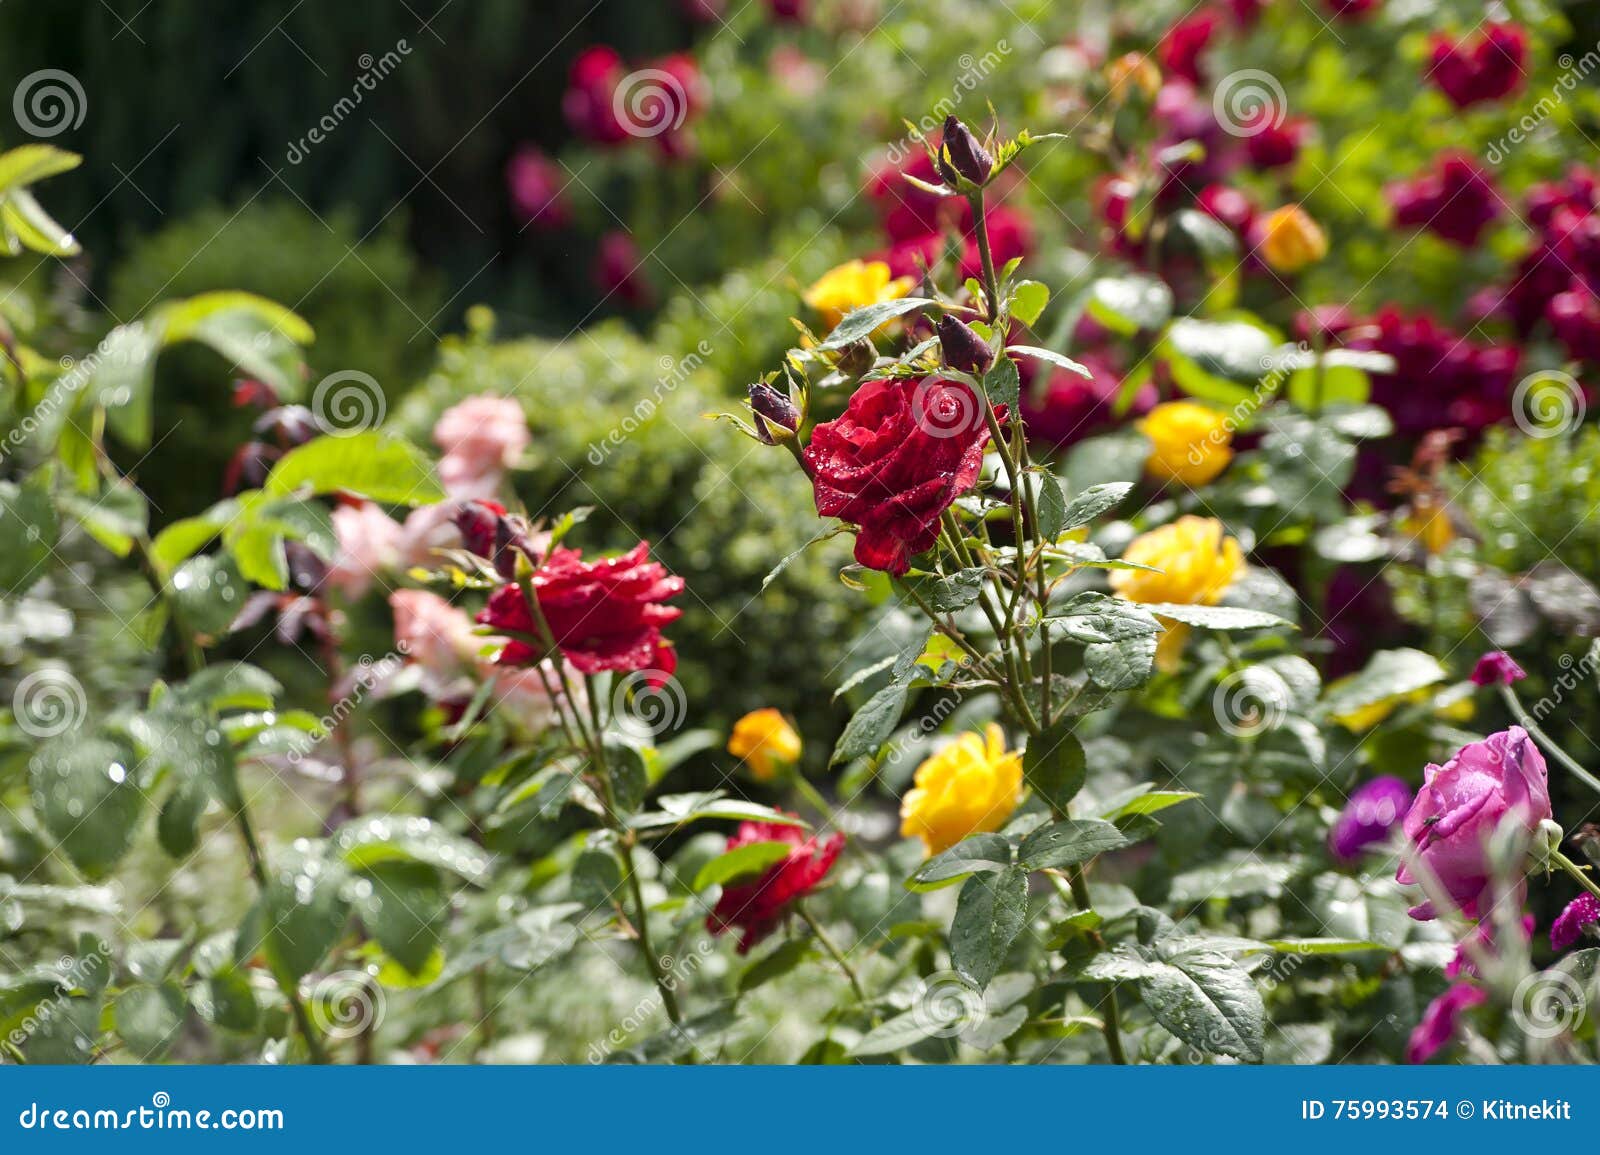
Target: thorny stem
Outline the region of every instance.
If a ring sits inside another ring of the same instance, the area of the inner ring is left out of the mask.
[[[796,901],[794,905],[796,911],[811,930],[823,949],[827,952],[847,978],[858,1002],[865,1005],[867,1001],[867,997],[856,973],[843,953],[826,932],[820,922],[802,901]]]

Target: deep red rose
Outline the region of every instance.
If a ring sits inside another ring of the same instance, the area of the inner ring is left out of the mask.
[[[938,536],[941,513],[977,480],[989,434],[980,401],[963,382],[931,377],[918,380],[881,380],[866,382],[856,391],[842,417],[816,426],[803,457],[813,480],[817,513],[855,523],[859,527],[854,552],[859,564],[898,575],[908,571],[912,557],[932,547]]]
[[[1518,24],[1492,23],[1472,38],[1454,41],[1443,35],[1434,35],[1428,77],[1459,108],[1500,99],[1516,91],[1522,85],[1528,45],[1526,32]]]
[[[1386,191],[1394,212],[1395,223],[1403,227],[1425,228],[1460,246],[1470,247],[1476,244],[1485,228],[1499,215],[1500,200],[1489,174],[1463,153],[1450,153],[1439,157],[1433,171],[1409,180],[1392,183]]]
[[[706,924],[710,934],[719,935],[735,928],[741,930],[737,953],[744,954],[776,929],[790,904],[814,890],[828,873],[844,847],[845,839],[839,832],[824,839],[817,835],[807,837],[801,827],[774,823],[744,822],[725,845],[728,852],[753,843],[772,841],[790,843],[794,848],[785,859],[770,867],[754,881],[727,884]]]
[[[645,670],[664,679],[676,669],[676,653],[661,635],[661,628],[682,615],[680,609],[661,604],[684,590],[684,580],[648,558],[648,544],[642,541],[627,554],[586,563],[579,552],[557,546],[531,579],[542,615],[562,655],[575,668],[586,674]],[[493,628],[532,634],[539,633],[520,584],[509,584],[496,591],[476,620]],[[540,656],[532,645],[513,638],[496,659],[504,665],[528,665]]]
[[[768,7],[774,19],[780,22],[789,23],[799,23],[804,21],[806,17],[808,0],[768,0]]]
[[[570,127],[579,137],[597,144],[615,145],[626,141],[630,134],[616,113],[614,95],[618,85],[626,75],[626,67],[620,55],[611,46],[594,45],[581,52],[573,61],[562,103],[563,112]]]
[[[1259,170],[1269,170],[1292,165],[1309,133],[1310,123],[1306,118],[1296,117],[1278,120],[1278,110],[1269,107],[1263,109],[1246,124],[1245,148],[1252,166]]]
[[[1363,19],[1378,7],[1379,0],[1325,0],[1325,7],[1335,17],[1354,21]]]
[[[1158,44],[1158,55],[1165,71],[1197,85],[1204,81],[1199,58],[1210,44],[1222,22],[1221,14],[1202,8],[1171,27]]]

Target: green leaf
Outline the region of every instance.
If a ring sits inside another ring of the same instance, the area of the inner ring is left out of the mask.
[[[256,1028],[259,1012],[253,989],[247,978],[236,969],[227,966],[209,977],[196,989],[195,1006],[201,1017],[215,1026],[234,1031],[248,1031]]]
[[[203,555],[186,560],[173,573],[169,582],[177,613],[197,633],[214,636],[226,633],[243,608],[249,590],[231,558],[225,556]]]
[[[216,538],[237,514],[240,503],[235,499],[230,498],[216,504],[202,514],[170,523],[154,539],[151,550],[152,557],[164,568],[169,569],[192,556]]]
[[[974,874],[1004,870],[1012,864],[1012,849],[1010,840],[999,834],[985,833],[971,836],[925,861],[906,882],[906,888],[915,891],[929,891],[951,885]]]
[[[693,882],[693,889],[698,892],[714,884],[721,885],[737,878],[758,875],[771,866],[785,859],[794,848],[792,843],[780,841],[758,841],[745,844],[711,859],[698,871]]]
[[[451,905],[437,868],[415,861],[392,861],[365,867],[355,885],[356,894],[355,911],[366,929],[390,957],[413,976],[422,974],[434,958]]]
[[[25,144],[0,153],[0,192],[28,186],[76,168],[82,163],[82,158],[77,154],[43,144]]]
[[[22,593],[44,575],[59,534],[59,517],[51,497],[49,472],[37,471],[20,485],[0,481],[0,593],[11,595]]]
[[[1012,291],[1010,306],[1010,316],[1025,326],[1033,326],[1047,307],[1051,296],[1049,288],[1040,282],[1029,280],[1025,280],[1016,284]]]
[[[1389,952],[1392,948],[1377,943],[1334,938],[1304,938],[1300,939],[1281,939],[1267,940],[1269,946],[1282,953],[1300,955],[1338,954],[1376,951]]]
[[[1133,273],[1122,276],[1100,278],[1092,283],[1086,307],[1089,314],[1106,327],[1124,335],[1131,335],[1141,331],[1153,332],[1166,323],[1172,312],[1173,296],[1170,288],[1159,278],[1146,274]]]
[[[1054,475],[1041,470],[1034,474],[1037,484],[1036,504],[1038,521],[1037,535],[1040,540],[1053,541],[1059,536],[1065,526],[1066,510],[1066,501],[1061,484]]]
[[[1084,748],[1073,731],[1076,719],[1065,719],[1030,739],[1023,755],[1024,778],[1028,785],[1054,812],[1064,812],[1085,783],[1087,769]]]
[[[1040,828],[1024,839],[1019,849],[1019,861],[1025,870],[1059,869],[1087,862],[1103,853],[1132,845],[1126,835],[1112,823],[1098,819],[1066,819]]]
[[[1016,363],[1008,357],[1002,355],[986,373],[983,378],[984,392],[995,407],[1008,406],[1014,414],[1020,396],[1020,375]]]
[[[105,337],[92,355],[74,368],[74,374],[81,372],[88,376],[84,391],[92,401],[106,408],[109,425],[113,432],[135,449],[144,449],[150,445],[152,426],[152,399],[155,360],[161,347],[162,333],[159,325],[136,321],[116,328]]]
[[[47,256],[66,257],[79,253],[82,249],[75,237],[47,212],[29,190],[15,189],[0,196],[0,223],[9,239],[13,238],[21,246]]]
[[[305,851],[278,852],[267,887],[240,932],[239,956],[247,959],[261,951],[275,975],[292,983],[316,968],[345,931],[351,910],[344,889],[350,875],[337,860],[329,860],[315,847]]]
[[[115,1000],[113,1013],[116,1032],[126,1045],[134,1061],[147,1062],[163,1058],[182,1029],[188,1006],[183,991],[176,983],[164,983],[159,986],[133,986],[122,992]]]
[[[143,495],[133,484],[117,483],[93,498],[72,491],[62,495],[62,509],[78,520],[85,531],[101,545],[117,557],[126,557],[131,551],[136,540],[144,535],[148,526],[148,507]]]
[[[1242,321],[1206,321],[1189,318],[1181,318],[1170,324],[1157,350],[1166,361],[1176,383],[1190,396],[1230,406],[1247,401],[1253,396],[1253,389],[1270,370],[1276,342],[1271,333],[1256,325]]]
[[[907,700],[908,688],[905,684],[891,684],[878,691],[853,715],[837,742],[829,761],[830,766],[850,761],[858,757],[875,753],[888,739],[899,722]]]
[[[1191,626],[1220,631],[1249,630],[1289,626],[1293,624],[1276,615],[1262,611],[1220,605],[1214,606],[1168,603],[1142,603],[1142,608],[1150,613]]]
[[[287,400],[301,395],[305,370],[300,348],[315,340],[311,327],[291,310],[254,294],[238,291],[216,291],[162,305],[155,316],[164,331],[164,346],[190,340],[209,346],[243,374],[266,382]]]
[[[937,613],[955,613],[978,601],[987,572],[983,567],[964,568],[947,578],[932,574],[908,574],[898,580]]]
[[[290,451],[275,465],[263,488],[270,495],[287,496],[304,491],[315,495],[347,491],[386,504],[423,505],[443,500],[444,494],[424,453],[403,439],[373,430],[346,436],[324,436]]]
[[[682,825],[697,821],[715,819],[772,823],[801,827],[808,825],[805,821],[794,816],[757,803],[722,797],[720,792],[663,795],[655,801],[660,810],[632,816],[628,824],[631,828],[644,829]]]
[[[442,829],[425,818],[374,816],[356,820],[340,828],[330,839],[331,848],[352,869],[368,871],[386,863],[403,862],[429,865],[452,873],[475,885],[485,885],[489,879],[493,858],[476,844]]]
[[[29,762],[33,806],[46,828],[77,867],[92,880],[105,876],[130,849],[145,800],[135,780],[136,761],[127,746],[105,738],[83,736],[70,732],[42,743]]]
[[[937,303],[933,299],[916,297],[905,297],[876,303],[850,311],[819,347],[824,350],[841,348],[870,335],[889,321],[906,314]]]
[[[918,1007],[897,1015],[875,1027],[855,1043],[848,1051],[849,1057],[865,1057],[899,1052],[924,1040],[945,1033],[945,1025]]]
[[[737,985],[738,994],[742,996],[779,977],[790,972],[803,963],[818,956],[811,941],[801,938],[785,940],[776,948],[747,966],[739,975]]]
[[[962,886],[950,934],[950,954],[955,970],[980,990],[984,989],[1000,968],[1010,947],[1025,926],[1027,914],[1027,873],[1022,867],[1010,866],[998,872],[974,875]]]
[[[1332,717],[1346,715],[1377,704],[1421,690],[1445,680],[1449,673],[1436,658],[1416,649],[1402,648],[1377,652],[1362,670],[1328,687],[1323,702],[1327,714]]]
[[[1066,356],[1045,348],[1027,345],[1013,345],[1007,347],[1006,352],[1045,362],[1053,367],[1077,374],[1085,378],[1092,378],[1092,371],[1082,364]]]
[[[1122,818],[1151,815],[1200,796],[1196,793],[1185,791],[1155,791],[1147,782],[1138,788],[1139,792],[1132,797],[1109,806],[1100,816],[1107,821],[1114,822]]]
[[[1086,647],[1084,657],[1085,670],[1094,683],[1107,690],[1133,689],[1142,685],[1151,677],[1157,646],[1157,638],[1151,635],[1132,637],[1114,642],[1093,644]]]
[[[1208,1053],[1222,1054],[1250,1062],[1262,1062],[1266,1019],[1264,1004],[1248,973],[1229,957],[1215,950],[1200,948],[1186,950],[1166,959],[1166,969],[1138,980],[1142,999],[1156,1020],[1179,1039]]]
[[[1063,512],[1062,521],[1063,528],[1069,529],[1078,528],[1086,525],[1121,502],[1133,489],[1133,482],[1112,482],[1089,486],[1073,496]]]

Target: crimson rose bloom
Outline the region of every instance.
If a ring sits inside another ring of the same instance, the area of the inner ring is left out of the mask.
[[[743,822],[727,843],[727,852],[752,843],[771,841],[791,843],[794,848],[785,859],[770,867],[755,880],[727,885],[707,921],[707,930],[714,936],[739,927],[741,935],[737,950],[743,955],[775,930],[789,905],[812,891],[828,873],[844,847],[844,835],[837,833],[823,840],[818,836],[807,837],[800,827],[773,823]]]
[[[912,557],[932,547],[938,536],[941,513],[977,480],[989,435],[979,400],[963,382],[931,377],[920,380],[874,380],[859,387],[841,418],[817,426],[803,456],[813,480],[817,513],[855,523],[859,527],[854,554],[860,565],[897,575],[906,574]]]
[[[641,541],[633,550],[621,556],[587,563],[578,551],[557,547],[531,578],[540,609],[560,651],[572,666],[584,674],[647,670],[663,678],[675,671],[676,653],[661,635],[661,627],[681,616],[681,609],[660,604],[684,591],[684,579],[668,574],[662,565],[648,560],[648,543]],[[511,583],[496,591],[476,620],[493,628],[535,634],[539,633],[521,586]],[[541,657],[532,645],[513,638],[496,659],[503,665],[529,665]]]

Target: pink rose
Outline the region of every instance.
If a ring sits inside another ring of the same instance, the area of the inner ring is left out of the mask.
[[[1552,818],[1546,762],[1524,729],[1516,726],[1464,747],[1442,767],[1429,764],[1424,771],[1425,782],[1404,819],[1403,828],[1410,846],[1396,877],[1403,884],[1416,884],[1420,875],[1433,878],[1468,918],[1483,918],[1492,899],[1488,842],[1502,823],[1513,823],[1532,832],[1542,820]],[[1438,915],[1431,899],[1411,909],[1412,918],[1429,921]]]
[[[340,505],[332,511],[331,520],[338,543],[338,556],[327,572],[326,583],[352,601],[358,599],[368,591],[375,577],[393,571],[400,563],[403,533],[401,526],[371,501],[353,505]]]
[[[520,403],[512,399],[483,396],[468,399],[443,412],[433,430],[433,439],[444,452],[438,467],[441,483],[451,496],[462,498],[490,498],[498,488],[503,471],[511,466],[532,441]]]
[[[1431,1002],[1407,1043],[1406,1062],[1413,1064],[1425,1063],[1454,1039],[1461,1015],[1468,1009],[1486,1002],[1485,992],[1467,983],[1457,983]]]
[[[470,616],[441,597],[428,591],[406,589],[393,592],[389,599],[394,618],[396,647],[423,671],[423,689],[432,697],[444,696],[457,676],[466,671],[487,640],[476,635]]]
[[[557,712],[546,685],[547,678],[551,685],[558,685],[559,675],[551,662],[542,663],[542,667],[510,668],[483,660],[477,667],[479,676],[484,680],[495,679],[492,697],[495,708],[522,733],[537,734],[557,722]],[[576,707],[581,711],[586,707],[587,699],[583,680],[568,667],[567,683],[574,695]]]

